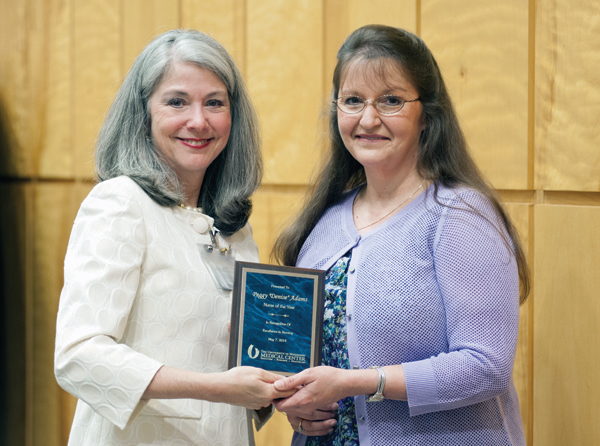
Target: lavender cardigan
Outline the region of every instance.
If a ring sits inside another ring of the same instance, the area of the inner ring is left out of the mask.
[[[409,402],[387,400],[377,403],[366,403],[364,395],[355,397],[360,446],[379,445],[462,445],[526,445],[517,396],[511,376],[517,341],[519,312],[519,288],[516,261],[494,226],[504,228],[489,201],[473,190],[439,188],[438,199],[447,206],[436,204],[431,187],[384,224],[361,236],[353,225],[352,202],[358,190],[351,191],[343,201],[327,210],[307,239],[299,255],[297,266],[327,270],[347,251],[352,250],[347,293],[347,329],[350,366],[359,368],[403,364]],[[295,433],[292,445],[305,445],[306,437]],[[470,206],[480,214],[466,210]]]

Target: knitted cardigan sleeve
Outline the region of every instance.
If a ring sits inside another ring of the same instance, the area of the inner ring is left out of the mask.
[[[489,202],[474,191],[462,193],[462,199],[454,200],[444,211],[435,236],[433,255],[436,275],[446,316],[448,351],[426,359],[403,364],[406,380],[410,416],[466,406],[492,398],[505,391],[510,383],[518,333],[519,307],[519,282],[516,262],[506,234],[496,212]]]

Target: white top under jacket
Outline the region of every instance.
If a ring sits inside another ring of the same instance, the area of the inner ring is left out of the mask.
[[[55,358],[55,375],[60,386],[79,399],[68,445],[168,444],[173,445],[253,445],[252,431],[245,408],[191,399],[141,401],[141,397],[158,369],[164,365],[206,373],[226,371],[227,367],[231,293],[217,289],[198,251],[211,242],[209,234],[198,234],[191,224],[201,214],[178,207],[164,207],[157,204],[129,177],[119,177],[97,184],[82,204],[74,224],[65,260],[65,283],[61,295],[58,313]],[[231,245],[237,260],[259,262],[258,250],[249,224],[224,242]]]

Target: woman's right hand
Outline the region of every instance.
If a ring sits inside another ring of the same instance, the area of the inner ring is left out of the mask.
[[[167,366],[163,366],[158,371],[144,393],[142,399],[159,399],[190,398],[230,404],[256,410],[271,405],[273,401],[288,397],[296,393],[297,389],[285,390],[276,390],[273,383],[284,377],[255,367],[237,367],[220,373],[199,373]]]
[[[236,367],[220,374],[223,379],[221,392],[223,396],[222,402],[245,407],[249,409],[259,410],[260,408],[269,406],[275,400],[289,397],[295,393],[296,389],[281,391],[275,389],[273,383],[283,377],[283,376],[254,367],[242,366],[244,367]]]

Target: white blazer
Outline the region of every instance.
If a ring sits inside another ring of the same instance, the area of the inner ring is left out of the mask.
[[[192,228],[192,223],[200,214],[178,207],[164,207],[157,204],[129,177],[119,177],[99,183],[83,202],[74,224],[65,260],[65,283],[61,295],[58,313],[55,358],[55,375],[60,386],[79,399],[68,445],[143,444],[212,444],[245,445],[254,443],[245,408],[198,400],[185,399],[141,401],[141,396],[160,367],[164,365],[206,373],[226,371],[227,367],[231,295],[216,287],[198,251],[211,242],[209,234],[200,234]],[[259,262],[257,247],[249,224],[224,241],[232,246],[236,260]]]

